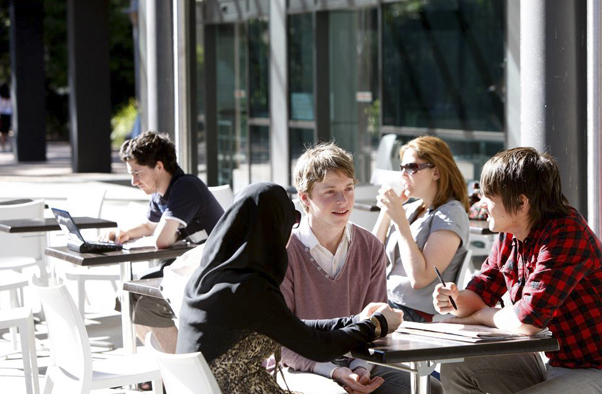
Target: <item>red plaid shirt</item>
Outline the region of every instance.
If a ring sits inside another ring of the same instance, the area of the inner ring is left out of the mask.
[[[560,344],[559,352],[546,352],[552,366],[572,368],[602,368],[602,245],[579,213],[572,209],[568,216],[549,220],[542,226],[531,231],[530,235],[521,243],[510,234],[501,233],[493,246],[488,258],[483,264],[480,274],[473,278],[466,288],[479,294],[487,305],[494,306],[508,290],[514,309],[520,321],[541,328],[548,327]]]

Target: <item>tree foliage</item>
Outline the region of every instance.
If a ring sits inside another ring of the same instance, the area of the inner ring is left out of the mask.
[[[46,127],[48,137],[56,139],[66,139],[68,135],[68,96],[69,92],[68,81],[67,7],[67,0],[44,0],[44,54],[46,81]],[[123,11],[130,7],[130,0],[109,0],[108,5],[111,97],[112,113],[116,113],[119,109],[128,104],[131,98],[135,96],[134,51],[132,27],[128,14]],[[0,81],[10,81],[10,54],[9,31],[10,27],[9,8],[9,0],[0,0]]]

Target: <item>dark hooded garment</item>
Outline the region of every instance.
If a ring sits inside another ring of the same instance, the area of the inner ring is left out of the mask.
[[[180,317],[177,353],[201,352],[209,364],[253,333],[263,335],[307,358],[320,362],[330,361],[352,350],[364,347],[375,338],[375,326],[368,320],[361,321],[352,317],[324,320],[300,320],[289,310],[279,289],[288,265],[286,247],[295,219],[295,208],[284,189],[276,184],[258,182],[243,189],[215,227],[206,243],[200,267],[193,274],[186,287]],[[385,323],[382,333],[386,332],[386,319],[379,314],[379,320]]]

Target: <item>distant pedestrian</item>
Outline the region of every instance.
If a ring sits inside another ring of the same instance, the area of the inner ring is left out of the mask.
[[[11,126],[12,112],[12,105],[10,95],[10,90],[7,84],[5,83],[0,86],[0,146],[3,152],[7,150],[6,144]]]

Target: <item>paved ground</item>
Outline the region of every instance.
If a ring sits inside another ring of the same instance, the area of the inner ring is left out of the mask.
[[[47,148],[47,162],[15,163],[13,153],[0,151],[0,201],[21,198],[43,198],[49,206],[65,207],[67,197],[97,190],[106,190],[105,200],[101,213],[101,217],[119,222],[128,212],[128,204],[133,201],[144,205],[148,199],[143,192],[130,186],[124,163],[120,162],[117,153],[113,152],[112,174],[74,174],[71,169],[69,144],[60,142],[49,142]],[[86,326],[91,337],[107,340],[114,343],[116,347],[121,347],[120,316],[112,310],[114,294],[110,284],[106,282],[91,282],[88,293],[90,304],[87,308]],[[0,392],[15,394],[26,393],[22,369],[22,359],[20,353],[14,353],[5,330],[0,332],[0,388]],[[36,324],[36,345],[38,352],[38,363],[41,376],[45,373],[49,360],[49,355],[45,324]],[[95,357],[111,357],[105,348],[92,347]],[[102,393],[125,393],[123,389],[98,391]],[[43,378],[41,377],[41,389],[43,386]],[[34,310],[39,308],[34,304]]]

